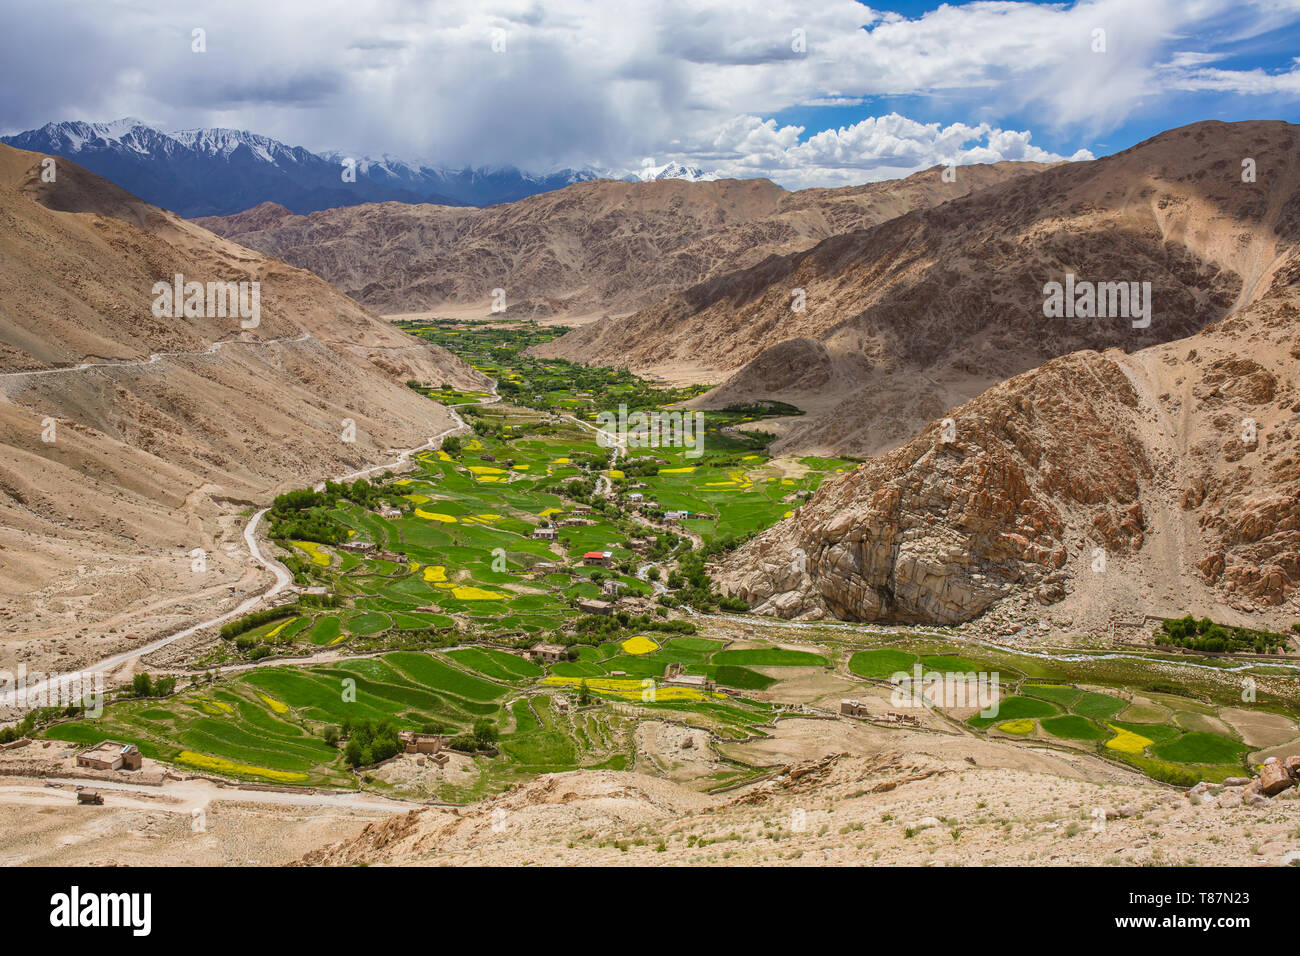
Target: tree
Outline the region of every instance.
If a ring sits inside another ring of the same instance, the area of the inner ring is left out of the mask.
[[[138,697],[148,697],[153,696],[152,680],[147,672],[141,672],[134,675],[132,686],[133,696]]]
[[[442,441],[441,450],[453,457],[459,457],[462,453],[462,444],[460,438],[456,436],[448,436]]]
[[[498,738],[498,732],[494,725],[489,721],[485,719],[480,719],[473,724],[473,736],[480,749],[485,749],[493,745]]]
[[[591,703],[591,691],[585,678],[580,681],[578,698],[579,702],[579,706],[585,707]]]
[[[363,762],[363,749],[359,741],[354,738],[350,738],[345,748],[344,755],[345,762],[350,766],[354,768],[359,767]]]

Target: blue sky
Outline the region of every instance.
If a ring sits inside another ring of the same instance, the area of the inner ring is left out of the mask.
[[[898,176],[939,163],[1086,158],[1120,150],[1164,130],[1200,120],[1300,119],[1300,0],[1083,0],[1067,3],[1006,2],[865,4],[854,0],[660,0],[611,4],[597,0],[265,0],[141,0],[110,5],[48,0],[37,7],[9,3],[0,8],[0,58],[10,82],[0,85],[0,133],[67,119],[102,121],[130,115],[167,129],[219,126],[250,129],[294,145],[371,156],[387,154],[444,165],[514,165],[533,170],[589,165],[614,172],[681,161],[724,176],[767,176],[789,187],[845,184]],[[196,29],[204,35],[204,50],[193,50]]]

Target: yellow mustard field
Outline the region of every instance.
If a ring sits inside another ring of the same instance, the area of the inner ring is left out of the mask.
[[[1141,754],[1149,746],[1153,744],[1152,740],[1130,731],[1108,723],[1107,726],[1118,735],[1105,743],[1106,747],[1120,752],[1132,754]]]
[[[625,641],[620,645],[624,652],[630,655],[639,655],[649,653],[658,649],[659,645],[653,640],[640,634]]]
[[[184,750],[177,758],[177,762],[208,771],[258,777],[281,783],[291,783],[304,781],[308,778],[305,773],[283,771],[259,767],[205,754]]]
[[[331,563],[331,557],[330,552],[317,542],[307,541],[291,541],[292,545],[306,553],[314,564],[328,567]]]

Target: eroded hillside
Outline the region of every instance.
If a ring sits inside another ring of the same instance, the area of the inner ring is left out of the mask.
[[[17,658],[72,665],[217,608],[259,583],[242,541],[240,512],[281,487],[338,475],[393,458],[393,450],[418,446],[453,424],[449,413],[404,386],[405,379],[482,387],[484,377],[447,353],[400,333],[309,273],[245,249],[141,201],[69,162],[59,161],[54,182],[42,180],[42,157],[4,147],[0,149],[0,432],[0,619],[12,633],[2,655],[7,667]],[[180,274],[188,281],[260,282],[260,316],[256,327],[246,328],[238,315],[155,316],[153,285]],[[194,548],[208,554],[205,572],[191,571]]]
[[[592,323],[551,344],[548,353],[592,363],[653,370],[677,363],[710,371],[725,383],[700,401],[713,407],[761,398],[781,399],[811,413],[784,433],[778,450],[872,455],[896,447],[928,421],[1004,379],[1074,350],[1119,348],[1129,352],[1186,336],[1258,298],[1297,237],[1298,128],[1283,122],[1203,123],[1169,132],[1102,160],[1060,165],[867,228],[826,239],[817,246],[707,281],[624,319]],[[1149,282],[1153,307],[1148,326],[1127,317],[1049,318],[1044,315],[1044,286],[1070,275],[1088,282]],[[1242,156],[1256,160],[1257,180],[1243,183]]]
[[[1300,437],[1296,425],[1300,347],[1300,271],[1288,268],[1275,275],[1266,298],[1189,338],[1127,354],[1119,350],[1072,353],[996,386],[929,425],[905,445],[823,485],[809,503],[735,552],[725,564],[725,586],[767,614],[946,623],[970,620],[1004,599],[1050,606],[1062,621],[1101,632],[1114,620],[1140,620],[1145,615],[1259,613],[1285,629],[1296,614],[1300,566]]]
[[[215,232],[312,271],[371,308],[385,312],[407,312],[476,306],[486,316],[494,289],[505,289],[507,316],[620,315],[656,302],[665,296],[731,270],[755,265],[768,257],[805,249],[831,235],[867,226],[1045,167],[1030,162],[965,167],[956,182],[943,182],[938,168],[901,180],[835,189],[813,189],[790,193],[764,179],[693,183],[673,179],[642,183],[592,181],[487,209],[387,203],[336,209],[299,217],[269,203],[233,216],[197,220]]]

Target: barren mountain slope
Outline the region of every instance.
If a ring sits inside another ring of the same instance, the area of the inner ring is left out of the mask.
[[[41,182],[41,156],[0,146],[0,612],[8,635],[0,665],[11,666],[14,656],[44,661],[57,645],[64,665],[97,657],[101,651],[200,613],[214,614],[225,601],[259,581],[245,554],[237,508],[268,499],[271,490],[336,476],[392,457],[388,450],[417,446],[453,424],[447,411],[403,387],[406,378],[481,386],[484,378],[446,352],[406,337],[309,273],[249,251],[145,203],[69,162],[59,161],[55,183]],[[261,281],[260,326],[242,330],[240,316],[155,318],[153,285],[178,273],[192,281]],[[190,550],[208,551],[207,572],[192,573]],[[346,418],[355,423],[355,441],[343,441]]]
[[[835,615],[846,619],[949,623],[971,619],[1001,601],[1038,615],[1048,603],[1062,629],[1102,633],[1113,622],[1140,622],[1144,613],[1178,617],[1187,612],[1287,629],[1300,609],[1300,269],[1300,260],[1275,274],[1263,299],[1194,336],[1129,354],[1117,350],[1072,353],[1000,384],[925,429],[901,447],[824,484],[809,503],[732,554],[722,570],[723,588],[780,617]],[[1283,232],[1300,227],[1300,203],[1291,203]]]
[[[1281,862],[1293,847],[1289,809],[1294,800],[1257,807],[1229,800],[1208,808],[1167,787],[1103,764],[1099,758],[1069,758],[964,736],[897,734],[862,753],[841,753],[793,764],[772,780],[725,795],[708,796],[643,774],[590,770],[542,776],[503,796],[464,808],[425,808],[368,825],[357,837],[314,850],[300,861],[306,865],[606,865],[621,866],[738,865],[977,865],[987,860],[1024,865],[1136,865],[1161,862],[1246,865]],[[1106,825],[1092,824],[1094,808],[1100,808]],[[1160,840],[1149,840],[1157,826]]]
[[[343,208],[298,216],[269,203],[236,215],[195,220],[217,233],[315,272],[369,307],[386,312],[422,311],[446,304],[481,304],[486,315],[493,289],[505,289],[509,315],[622,314],[718,274],[756,264],[768,256],[805,249],[830,235],[878,223],[914,208],[932,205],[981,187],[1045,168],[1041,163],[1004,163],[961,168],[956,183],[944,183],[938,168],[899,181],[789,193],[765,179],[693,183],[673,179],[642,183],[591,181],[508,204],[481,209],[389,203]]]
[[[713,406],[757,398],[782,398],[811,412],[777,449],[869,454],[889,449],[943,409],[973,397],[993,383],[1070,351],[1119,347],[1128,351],[1185,336],[1250,300],[1293,237],[1274,231],[1285,206],[1296,197],[1300,139],[1296,125],[1260,122],[1235,124],[1205,123],[1178,129],[1099,161],[1060,165],[853,233],[830,237],[816,247],[712,279],[624,319],[600,321],[576,330],[538,351],[588,362],[660,369],[672,362],[707,368],[732,378],[700,401]],[[1135,328],[1128,318],[1045,318],[1044,284],[1064,281],[1067,273],[1089,282],[1150,282],[1154,306],[1149,328]],[[1258,181],[1242,182],[1242,156],[1256,160]],[[806,311],[792,311],[796,289],[806,295]]]

